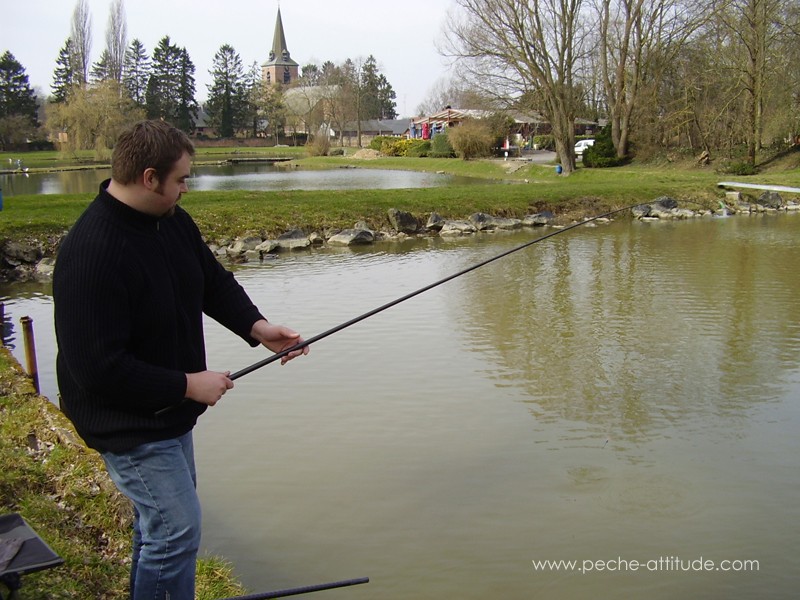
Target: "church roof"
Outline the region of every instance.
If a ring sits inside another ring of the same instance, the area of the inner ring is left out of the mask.
[[[289,112],[298,115],[303,115],[309,112],[320,102],[328,98],[332,98],[338,93],[339,87],[335,86],[304,86],[287,89],[283,95],[283,102]]]
[[[298,63],[291,59],[287,46],[281,17],[280,8],[278,10],[273,39],[273,43],[268,60],[261,66],[299,66]]]

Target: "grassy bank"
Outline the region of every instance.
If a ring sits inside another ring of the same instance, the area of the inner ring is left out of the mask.
[[[129,567],[131,510],[128,501],[118,493],[109,479],[99,456],[81,443],[71,424],[51,402],[36,394],[30,381],[8,350],[0,347],[0,510],[0,514],[18,512],[66,563],[62,566],[22,577],[21,597],[30,600],[78,599],[119,600],[126,598]],[[198,599],[210,600],[242,594],[243,590],[231,577],[231,568],[219,559],[206,557],[198,565]]]
[[[569,177],[557,176],[552,166],[512,161],[464,161],[453,159],[380,158],[376,160],[358,160],[350,156],[295,159],[287,168],[374,168],[419,170],[482,178],[488,184],[419,189],[379,190],[189,192],[182,201],[209,240],[220,241],[249,231],[274,236],[292,228],[314,231],[352,227],[356,221],[365,221],[377,229],[387,226],[387,209],[392,208],[408,211],[424,221],[434,210],[446,218],[463,218],[475,212],[518,217],[545,209],[562,215],[593,214],[607,208],[618,207],[667,195],[684,202],[697,202],[703,205],[715,205],[724,194],[715,185],[722,180],[765,181],[776,184],[796,185],[799,169],[797,164],[782,163],[767,173],[749,178],[720,175],[711,168],[690,165],[652,164],[602,170],[582,168]],[[0,226],[0,238],[37,238],[58,237],[72,224],[92,198],[93,194],[17,196],[6,198]]]

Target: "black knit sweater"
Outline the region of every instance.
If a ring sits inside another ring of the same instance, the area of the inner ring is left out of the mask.
[[[193,219],[179,206],[172,217],[156,218],[134,210],[108,194],[106,180],[96,198],[71,229],[59,250],[53,281],[56,335],[58,344],[57,371],[62,407],[88,445],[100,451],[122,452],[144,443],[183,435],[193,427],[206,405],[191,401],[181,403],[186,391],[186,374],[206,370],[202,317],[204,312],[254,346],[258,343],[248,335],[254,323],[263,317],[230,272],[223,268],[203,242]],[[157,410],[176,404],[180,406],[157,417]]]

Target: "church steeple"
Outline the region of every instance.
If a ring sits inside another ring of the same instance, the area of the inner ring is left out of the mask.
[[[289,51],[287,47],[281,14],[279,6],[274,32],[272,48],[269,54],[269,58],[266,62],[262,64],[262,78],[268,83],[273,84],[277,83],[288,84],[298,78],[298,63],[291,59]]]

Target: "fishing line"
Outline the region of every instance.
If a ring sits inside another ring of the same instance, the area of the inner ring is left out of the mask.
[[[230,380],[235,380],[278,360],[293,352],[300,350],[329,336],[423,293],[461,276],[509,255],[588,223],[614,215],[650,203],[637,203],[632,205],[602,213],[552,232],[513,248],[455,273],[369,311],[327,330],[291,347],[285,349],[238,371],[229,376]],[[158,416],[178,405],[174,405],[156,412]]]

